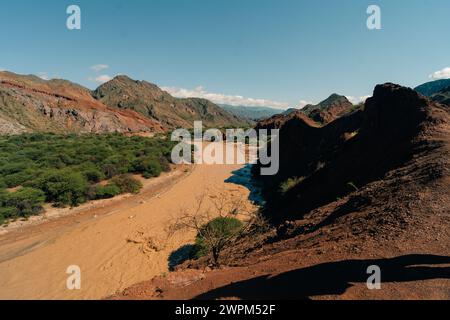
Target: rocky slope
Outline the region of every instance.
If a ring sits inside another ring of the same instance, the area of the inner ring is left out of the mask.
[[[137,81],[125,76],[117,76],[112,80],[102,85],[93,92],[93,96],[106,105],[110,107],[125,110],[133,110],[147,117],[162,123],[164,127],[171,129],[176,128],[192,128],[194,120],[203,120],[204,126],[211,127],[240,126],[248,125],[250,122],[233,115],[208,100],[195,98],[179,99],[172,96],[155,85],[145,81]]]
[[[63,133],[69,132],[80,133],[123,132],[163,132],[163,127],[157,121],[143,116],[132,110],[118,110],[106,106],[92,97],[89,90],[71,82],[63,80],[54,80],[46,81],[34,76],[26,76],[5,72],[0,72],[0,133],[7,134],[35,131],[41,131]]]
[[[364,109],[342,117],[324,127],[311,127],[305,119],[293,118],[281,127],[280,140],[281,171],[277,176],[265,178],[266,189],[272,194],[278,194],[278,183],[289,177],[302,177],[285,192],[269,198],[265,213],[274,223],[273,229],[265,233],[245,237],[224,253],[227,267],[217,270],[205,270],[205,261],[187,262],[175,272],[129,288],[115,298],[126,299],[405,299],[450,299],[450,167],[450,110],[448,106],[434,103],[411,89],[392,84],[384,84],[376,87],[372,98],[368,99]],[[382,290],[367,290],[367,267],[375,264],[381,268]]]

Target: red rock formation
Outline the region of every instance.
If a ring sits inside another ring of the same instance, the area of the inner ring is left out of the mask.
[[[121,110],[108,107],[92,97],[89,90],[78,85],[62,80],[55,80],[45,81],[34,76],[24,76],[6,72],[0,72],[0,133],[8,134],[29,131],[74,132],[78,133],[87,132],[95,133],[108,132],[163,132],[164,128],[157,120],[147,118],[132,110]]]

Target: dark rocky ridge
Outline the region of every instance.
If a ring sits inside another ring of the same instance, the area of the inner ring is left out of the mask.
[[[439,120],[431,118],[432,109],[443,110],[440,107],[411,89],[392,84],[376,86],[373,97],[366,101],[365,108],[340,118],[321,128],[310,126],[307,122],[297,118],[291,119],[282,126],[280,133],[280,172],[274,177],[261,177],[265,183],[270,198],[268,211],[274,212],[276,220],[283,221],[290,216],[300,216],[313,209],[334,201],[373,181],[382,179],[385,174],[412,159],[417,150],[424,147],[417,139],[424,128]],[[274,191],[278,189],[279,184],[291,177],[303,177],[303,181],[283,195],[278,194],[274,195]]]

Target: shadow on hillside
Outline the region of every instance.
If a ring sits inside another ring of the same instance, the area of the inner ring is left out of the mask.
[[[195,245],[189,244],[182,246],[176,250],[172,251],[168,258],[168,266],[170,271],[173,271],[175,268],[177,266],[192,258],[192,253]]]
[[[232,176],[224,181],[227,183],[231,183],[243,186],[249,190],[250,192],[249,196],[249,200],[259,205],[264,205],[264,200],[262,196],[261,187],[253,177],[251,170],[253,164],[249,164],[238,170],[232,171]]]
[[[237,297],[245,300],[252,299],[256,300],[275,299],[279,300],[286,299],[308,299],[315,296],[328,295],[342,295],[354,282],[365,283],[369,276],[366,272],[368,266],[377,264],[381,269],[381,282],[403,282],[432,279],[450,279],[450,267],[432,267],[428,265],[450,264],[450,257],[431,255],[407,255],[389,259],[367,260],[350,260],[321,264],[284,273],[273,277],[263,276],[231,284],[208,292],[196,297],[196,299],[215,299],[231,297]]]

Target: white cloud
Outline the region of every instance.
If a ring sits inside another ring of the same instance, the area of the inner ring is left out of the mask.
[[[304,100],[300,100],[298,104],[295,108],[298,109],[302,109],[306,106],[309,105],[314,104],[313,102]]]
[[[371,95],[368,95],[359,97],[350,96],[346,96],[347,99],[352,103],[356,105],[360,103],[365,103],[365,102],[370,96]]]
[[[93,70],[93,71],[98,72],[105,70],[109,68],[109,65],[103,64],[96,64],[98,65],[94,65],[89,68]]]
[[[38,77],[44,80],[49,80],[49,76],[48,76],[47,72],[39,72],[37,75]]]
[[[441,79],[449,79],[450,77],[450,67],[447,67],[443,69],[435,72],[430,75],[429,74],[429,78],[436,80]]]
[[[101,76],[93,77],[89,77],[88,80],[94,82],[102,84],[111,80],[113,78],[108,75],[99,75]]]
[[[267,106],[281,109],[285,109],[289,106],[287,103],[258,98],[253,98],[245,97],[237,95],[228,95],[217,93],[213,93],[206,91],[204,87],[199,86],[192,90],[183,88],[171,87],[162,87],[162,89],[166,91],[172,95],[179,98],[203,98],[211,101],[218,104],[226,104],[236,106]]]

